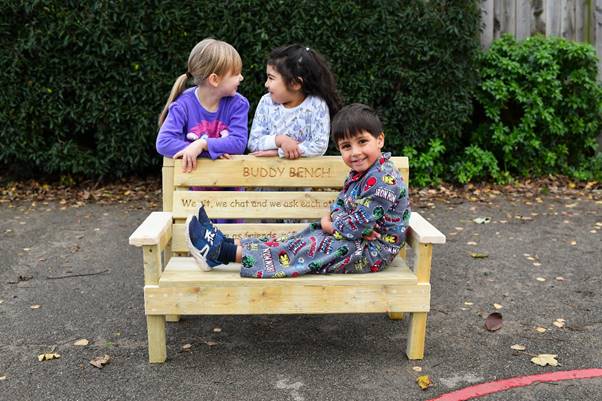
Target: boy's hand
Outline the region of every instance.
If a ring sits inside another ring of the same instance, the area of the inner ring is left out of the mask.
[[[198,155],[202,153],[202,151],[207,150],[207,142],[203,139],[194,141],[185,148],[175,154],[173,158],[175,159],[182,158],[183,162],[182,171],[188,173],[195,169]]]
[[[328,234],[332,235],[335,231],[333,226],[332,225],[332,220],[330,214],[331,213],[328,213],[321,218],[321,223],[322,231]]]
[[[278,150],[276,149],[272,149],[274,150],[268,150],[252,152],[251,155],[255,156],[256,157],[269,157],[278,156]]]
[[[283,150],[285,158],[290,159],[298,159],[301,155],[297,141],[291,138],[286,135],[276,135],[276,145]]]
[[[363,239],[367,241],[373,241],[380,238],[381,236],[377,231],[373,230],[370,234],[366,235],[363,236]]]

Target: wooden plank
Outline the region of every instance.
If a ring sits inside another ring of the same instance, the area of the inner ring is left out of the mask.
[[[423,359],[424,355],[424,351],[426,334],[427,313],[412,313],[410,316],[410,325],[407,343],[406,354],[410,360]]]
[[[504,5],[505,0],[494,0],[494,30],[493,34],[494,40],[499,38],[505,31],[503,31],[503,13],[505,8]]]
[[[430,280],[431,265],[432,257],[432,244],[424,244],[422,243],[417,246],[413,248],[415,253],[414,268],[414,272],[417,277],[418,283],[428,283]]]
[[[481,23],[482,29],[480,37],[481,45],[481,49],[488,49],[493,41],[494,37],[494,0],[481,0]]]
[[[161,276],[162,265],[161,264],[161,254],[160,250],[158,246],[144,246],[143,249],[144,279],[146,285],[154,285],[158,284]]]
[[[161,315],[147,315],[147,327],[148,345],[149,363],[162,363],[167,359],[165,322],[165,316]]]
[[[397,257],[392,264],[380,272],[364,274],[332,274],[322,275],[314,274],[304,275],[290,279],[260,279],[244,278],[240,276],[241,264],[235,263],[219,266],[208,272],[200,270],[191,257],[173,257],[161,276],[159,286],[163,288],[178,287],[182,288],[193,287],[257,287],[261,288],[272,287],[320,286],[350,286],[361,285],[372,286],[405,285],[411,286],[417,284],[417,278],[404,261]]]
[[[330,205],[336,198],[339,192],[310,192],[300,191],[296,192],[274,191],[269,192],[265,191],[226,192],[222,191],[175,191],[174,196],[174,218],[185,218],[189,215],[196,213],[198,206],[204,205],[208,215],[212,218],[252,218],[256,219],[277,218],[320,219],[328,210]]]
[[[516,39],[521,40],[526,38],[531,35],[531,20],[532,16],[531,9],[531,5],[529,0],[516,0]]]
[[[325,286],[273,285],[253,286],[185,288],[179,287],[165,288],[145,287],[145,310],[147,314],[209,315],[220,314],[289,314],[354,313],[385,313],[390,311],[401,312],[427,312],[430,307],[430,284],[392,285],[364,285],[359,283],[355,285],[339,286]],[[299,279],[268,279],[264,280],[246,279],[250,281],[259,281],[265,284],[272,281],[284,281],[292,284]]]
[[[416,241],[422,243],[442,244],[446,242],[446,237],[427,220],[423,218],[418,212],[412,212],[409,225],[411,229],[411,233],[408,233],[408,241],[413,248],[414,246],[411,241]],[[411,235],[412,239],[409,238]]]
[[[163,211],[168,212],[173,210],[173,199],[171,195],[174,190],[174,173],[173,160],[164,158],[164,164],[162,171],[162,193],[163,207]],[[165,161],[171,161],[171,166],[166,166]]]
[[[247,155],[235,155],[229,160],[220,160],[198,159],[196,169],[190,173],[182,173],[181,168],[181,160],[174,160],[174,182],[175,186],[246,187],[303,187],[340,188],[349,172],[348,168],[339,156],[324,156],[316,158],[303,158],[291,161],[286,159],[258,157]],[[392,160],[401,172],[407,183],[408,173],[408,157],[393,157]]]
[[[596,0],[596,6],[594,12],[594,37],[596,52],[598,55],[598,81],[602,81],[602,18],[602,0]]]
[[[539,33],[540,34],[545,35],[546,31],[546,17],[544,0],[531,0],[531,11],[532,15],[531,26],[531,36]]]
[[[562,2],[555,0],[547,0],[545,4],[546,12],[546,36],[561,36],[561,30],[562,8]]]
[[[576,0],[563,0],[562,3],[561,22],[561,26],[560,28],[562,37],[569,40],[574,40],[576,31],[575,24],[575,14]]]
[[[217,224],[216,226],[226,235],[234,239],[247,238],[258,238],[263,236],[274,237],[293,234],[307,227],[307,223],[292,223],[288,224],[280,223],[250,223],[248,224]],[[184,224],[179,223],[173,225],[173,233],[172,246],[173,252],[188,252],[188,248],[185,240],[184,229]]]
[[[134,246],[153,245],[161,245],[163,248],[169,240],[171,236],[172,213],[168,212],[152,212],[138,228],[133,232],[129,238],[129,244]]]

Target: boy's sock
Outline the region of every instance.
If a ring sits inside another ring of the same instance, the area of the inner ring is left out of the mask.
[[[203,225],[207,226],[208,225],[212,227],[214,231],[220,233],[224,239],[224,242],[230,243],[234,243],[234,239],[225,236],[220,230],[215,227],[205,211],[204,206],[201,205],[198,210],[197,214],[197,218],[199,222]]]
[[[196,216],[189,216],[185,225],[185,234],[188,246],[191,254],[203,270],[208,270],[220,264],[217,260],[220,254],[223,241],[223,236],[216,233],[200,224]]]
[[[220,263],[226,264],[236,261],[236,254],[238,246],[233,243],[223,242],[220,251],[220,253],[217,259]]]

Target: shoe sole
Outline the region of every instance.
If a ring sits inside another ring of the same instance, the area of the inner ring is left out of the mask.
[[[193,216],[188,216],[185,225],[185,237],[187,246],[191,255],[197,264],[200,269],[204,271],[211,271],[212,269],[207,263],[205,258],[201,255],[199,250],[194,246],[191,240],[189,232],[189,226]]]

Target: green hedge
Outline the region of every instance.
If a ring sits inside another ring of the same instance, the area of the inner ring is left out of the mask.
[[[0,166],[15,166],[14,174],[72,175],[76,177],[112,177],[157,170],[160,159],[155,152],[156,120],[175,78],[184,71],[189,52],[200,39],[210,36],[230,42],[238,49],[243,59],[245,80],[239,89],[254,106],[264,92],[265,60],[270,48],[287,43],[300,42],[321,51],[331,62],[345,102],[363,102],[373,105],[382,114],[388,136],[387,149],[399,154],[404,144],[424,149],[433,139],[451,143],[459,140],[464,125],[472,113],[471,97],[475,83],[474,62],[478,49],[479,3],[437,0],[423,1],[278,1],[241,0],[224,5],[211,1],[184,2],[148,1],[143,3],[114,1],[24,1],[6,0],[0,6],[0,84],[0,118],[4,123],[0,132]]]
[[[481,81],[477,88],[476,127],[469,135],[471,145],[455,167],[458,179],[464,182],[475,179],[493,178],[498,181],[506,181],[513,176],[539,176],[551,173],[560,173],[584,180],[600,177],[602,163],[600,157],[596,158],[597,145],[596,138],[602,127],[602,87],[597,80],[597,66],[598,58],[593,47],[588,44],[578,43],[555,37],[535,36],[519,42],[507,34],[493,43],[492,47],[479,58],[479,69]]]

